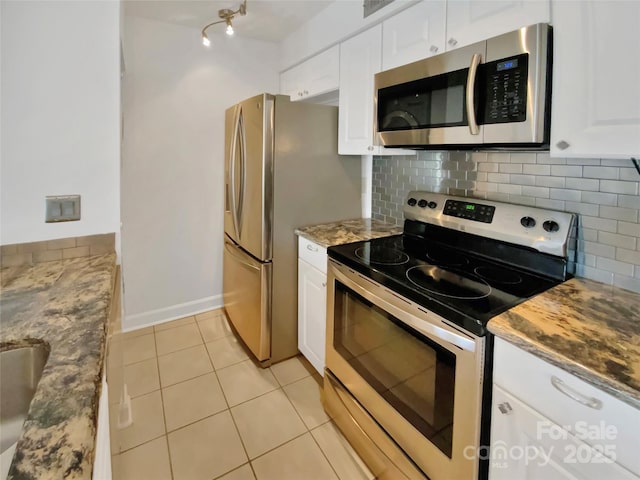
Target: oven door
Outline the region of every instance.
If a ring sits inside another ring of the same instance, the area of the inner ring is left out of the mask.
[[[478,476],[477,448],[479,443],[484,354],[484,339],[472,336],[456,329],[436,315],[401,297],[369,279],[330,259],[328,273],[327,351],[326,360],[328,374],[336,377],[341,388],[352,396],[352,401],[371,417],[374,422],[360,422],[352,415],[353,420],[366,437],[374,438],[380,434],[373,426],[378,425],[430,479],[472,479]],[[325,379],[325,403],[329,404],[335,388]]]

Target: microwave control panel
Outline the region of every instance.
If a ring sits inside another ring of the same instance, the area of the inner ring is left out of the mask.
[[[528,53],[485,63],[483,67],[485,83],[484,96],[485,101],[484,118],[482,123],[487,124],[521,122],[526,120],[528,61]]]

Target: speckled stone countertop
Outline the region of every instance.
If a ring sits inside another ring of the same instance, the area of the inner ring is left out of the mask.
[[[0,349],[4,350],[35,343],[43,343],[49,346],[50,353],[17,445],[8,479],[91,479],[94,455],[98,404],[103,366],[107,323],[115,265],[115,254],[102,255],[5,268],[1,269],[0,313]]]
[[[326,247],[370,239],[388,236],[402,233],[402,227],[386,223],[378,220],[368,218],[366,219],[362,218],[302,227],[295,230],[295,233],[320,245]]]
[[[640,294],[586,279],[574,278],[535,297],[490,320],[488,324],[489,331],[523,349],[577,376],[640,410]]]

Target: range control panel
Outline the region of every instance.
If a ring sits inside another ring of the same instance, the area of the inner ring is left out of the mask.
[[[549,254],[566,257],[570,238],[575,240],[576,215],[571,213],[543,209],[522,205],[511,204],[484,199],[479,199],[468,197],[460,197],[424,191],[409,191],[404,208],[404,219],[422,222],[528,247]],[[576,248],[572,242],[571,249]]]
[[[466,202],[455,200],[446,200],[444,207],[443,214],[485,223],[490,223],[492,222],[495,210],[495,206],[487,205],[471,202]]]

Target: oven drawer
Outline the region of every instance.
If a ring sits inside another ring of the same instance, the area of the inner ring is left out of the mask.
[[[425,476],[357,401],[340,383],[329,370],[325,370],[323,400],[325,409],[342,432],[354,449],[362,458],[377,480],[428,480]]]
[[[311,265],[323,273],[327,274],[327,252],[326,248],[300,236],[298,240],[298,257]]]
[[[521,400],[555,423],[565,428],[569,427],[574,435],[586,443],[596,447],[604,446],[615,451],[616,462],[638,475],[640,474],[640,458],[637,453],[638,435],[640,428],[640,411],[569,373],[499,338],[496,337],[493,379],[494,383]],[[590,407],[583,403],[591,403]]]

